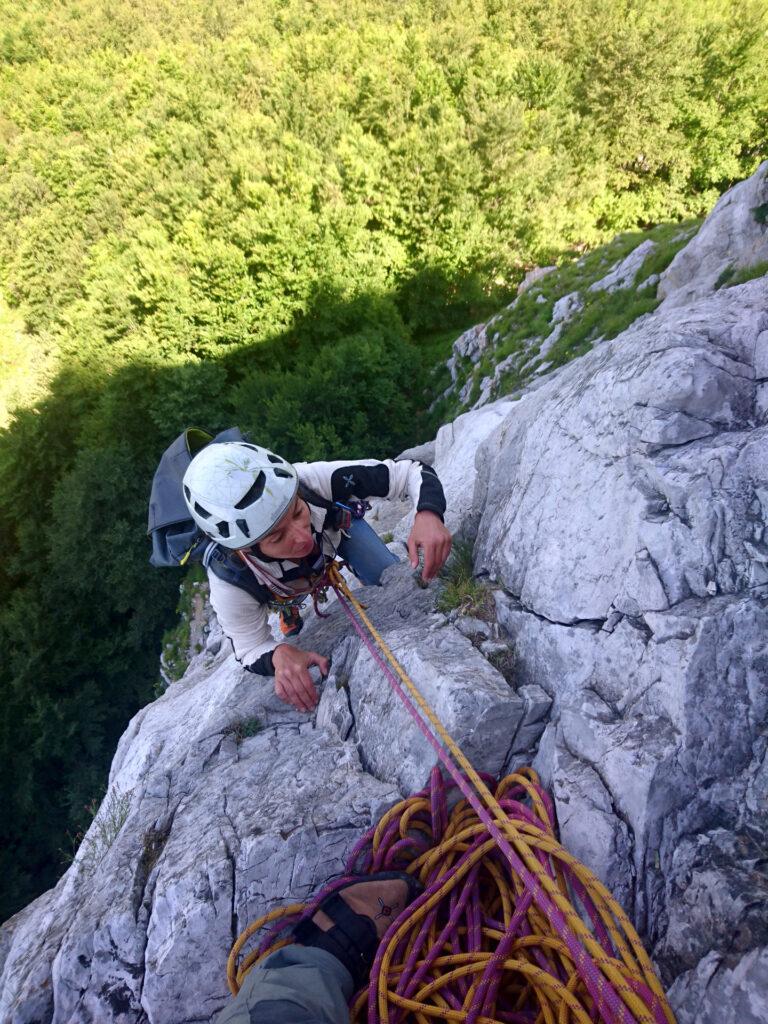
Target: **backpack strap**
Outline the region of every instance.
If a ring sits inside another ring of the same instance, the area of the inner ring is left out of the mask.
[[[335,524],[336,514],[338,510],[336,504],[332,501],[323,497],[300,481],[298,487],[298,491],[300,498],[309,504],[323,509],[327,512],[323,525],[323,530],[329,528],[334,528]]]
[[[246,592],[261,604],[267,604],[272,598],[272,594],[268,587],[258,581],[254,575],[242,562],[234,552],[228,551],[210,540],[202,559],[203,566],[220,579]]]

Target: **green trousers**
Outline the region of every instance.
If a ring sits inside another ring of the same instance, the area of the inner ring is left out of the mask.
[[[216,1018],[214,1024],[349,1024],[348,1002],[353,993],[352,977],[340,961],[324,950],[292,944],[275,952],[248,973],[239,993]]]

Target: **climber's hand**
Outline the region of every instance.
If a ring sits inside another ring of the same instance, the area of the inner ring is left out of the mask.
[[[292,705],[299,711],[309,712],[317,705],[318,696],[309,671],[310,665],[317,665],[324,676],[328,674],[329,668],[329,659],[315,652],[307,652],[287,644],[281,644],[274,650],[272,659],[275,672],[275,692],[281,700]]]
[[[422,576],[425,581],[433,579],[445,563],[451,551],[452,541],[451,534],[437,515],[426,510],[417,513],[407,544],[411,566],[418,569],[420,548],[423,552],[424,560]]]

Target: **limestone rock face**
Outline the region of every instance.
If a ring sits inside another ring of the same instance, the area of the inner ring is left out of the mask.
[[[111,771],[109,793],[74,862],[58,886],[9,921],[2,931],[0,1019],[14,1024],[96,1022],[179,1024],[212,1019],[228,998],[224,972],[229,949],[243,927],[278,902],[302,899],[342,870],[346,856],[359,835],[402,795],[421,787],[437,758],[360,644],[336,602],[325,619],[312,618],[301,637],[302,647],[332,654],[333,666],[315,715],[302,715],[276,699],[271,681],[242,671],[217,626],[181,681],[136,715],[120,742]],[[359,591],[377,624],[451,732],[481,769],[501,773],[525,706],[500,673],[442,616],[439,629],[425,635],[424,622],[433,615],[436,588],[420,589],[409,566],[388,569],[386,586]]]
[[[663,307],[681,306],[712,292],[721,274],[729,268],[751,267],[768,259],[768,161],[765,161],[752,177],[738,184],[723,195],[695,237],[675,258],[661,277],[658,294],[664,301]]]
[[[735,592],[768,581],[762,527],[768,506],[764,483],[768,469],[767,431],[756,408],[755,350],[762,333],[768,328],[768,285],[764,278],[647,320],[552,374],[535,390],[529,390],[488,436],[474,458],[478,473],[474,507],[481,515],[476,549],[479,565],[495,575],[529,609],[558,623],[605,620],[614,613],[631,616],[664,610],[688,598]],[[486,418],[500,406],[485,407]]]
[[[670,990],[670,996],[676,1012],[678,1024],[699,1024],[703,1021],[716,1021],[720,1024],[757,1024],[768,1019],[768,946],[752,951],[740,959],[724,957],[714,952],[707,955],[695,970],[678,978]]]
[[[475,766],[498,774],[532,760],[555,799],[563,843],[609,885],[633,918],[662,973],[680,1024],[763,1024],[768,1018],[768,811],[768,277],[716,290],[722,266],[755,266],[766,231],[752,213],[765,200],[767,164],[754,177],[731,191],[662,278],[666,302],[616,338],[534,382],[516,399],[487,404],[445,425],[419,456],[433,462],[446,487],[450,528],[474,544],[474,570],[487,587],[484,607],[436,613],[437,585],[421,588],[405,562],[386,571],[383,587],[358,590],[373,620]],[[108,794],[72,866],[60,882],[0,929],[0,1020],[14,1024],[189,1024],[210,1021],[227,998],[223,967],[235,935],[270,905],[302,898],[339,871],[355,839],[400,795],[422,785],[436,758],[335,601],[309,620],[298,644],[333,658],[316,714],[302,716],[275,698],[271,682],[241,670],[215,623],[185,675],[131,721],[114,757]],[[402,539],[409,527],[382,507],[374,524]],[[470,359],[483,343],[478,333],[462,342]],[[571,296],[556,314],[562,324],[577,306]]]
[[[148,1021],[173,1023],[211,1019],[228,998],[223,970],[229,946],[244,925],[276,901],[308,894],[324,879],[341,870],[346,853],[363,828],[399,795],[394,787],[363,772],[356,748],[278,701],[267,682],[242,671],[231,654],[224,650],[216,656],[201,655],[181,681],[171,685],[165,695],[136,716],[121,742],[113,764],[109,792],[120,812],[109,822],[109,796],[72,865],[58,886],[9,922],[4,951],[0,1020],[17,1022]]]
[[[453,531],[471,528],[475,501],[475,487],[477,476],[482,469],[478,459],[483,441],[496,430],[512,407],[512,403],[502,401],[480,410],[461,415],[451,423],[441,427],[437,435],[434,467],[444,485],[447,500],[446,525]]]

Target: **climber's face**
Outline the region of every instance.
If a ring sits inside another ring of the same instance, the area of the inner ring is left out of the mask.
[[[298,560],[310,554],[315,544],[310,525],[310,514],[308,504],[297,496],[274,530],[259,542],[258,547],[263,554],[272,558]]]

